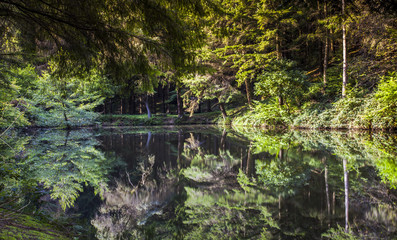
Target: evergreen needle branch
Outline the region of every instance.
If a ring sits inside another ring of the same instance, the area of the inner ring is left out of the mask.
[[[23,113],[24,112],[20,112],[20,113],[14,120],[7,128],[7,129],[3,131],[0,135],[0,137],[4,135],[14,124]],[[17,108],[19,104],[19,101],[16,107]]]

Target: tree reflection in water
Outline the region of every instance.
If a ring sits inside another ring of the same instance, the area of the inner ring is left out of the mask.
[[[396,214],[389,203],[382,198],[376,203],[379,207],[373,208],[374,202],[369,199],[372,189],[379,192],[386,191],[386,185],[377,183],[374,166],[381,162],[382,155],[372,158],[375,164],[371,166],[367,159],[375,153],[380,153],[369,144],[351,140],[351,136],[345,134],[315,135],[305,132],[290,132],[282,133],[223,130],[214,144],[214,137],[208,137],[201,133],[178,130],[173,141],[175,157],[179,163],[173,166],[169,165],[161,170],[154,168],[145,185],[133,190],[135,185],[128,184],[128,178],[114,188],[107,199],[120,199],[119,195],[124,193],[126,200],[106,201],[102,209],[112,209],[95,218],[95,223],[103,238],[119,236],[152,239],[166,239],[175,236],[182,239],[231,239],[288,238],[319,239],[324,232],[324,237],[340,236],[368,236],[369,222],[374,226],[386,225],[389,230],[384,236],[393,236],[395,223],[389,219]],[[232,144],[244,146],[243,148],[230,148]],[[338,225],[343,226],[342,232],[338,232]],[[161,162],[161,153],[158,158],[155,162]],[[243,141],[242,134],[248,139]],[[162,164],[153,164],[158,168]],[[142,143],[148,140],[141,138]],[[100,220],[105,216],[108,220]],[[378,230],[371,234],[379,234]]]
[[[18,213],[34,214],[39,215],[38,221],[62,222],[75,221],[76,228],[71,230],[74,234],[80,222],[73,213],[79,211],[76,201],[85,190],[90,189],[97,195],[101,196],[108,183],[107,176],[115,166],[123,164],[110,155],[106,155],[98,149],[99,145],[93,132],[88,130],[66,131],[52,129],[38,130],[30,134],[13,132],[3,137],[6,144],[0,146],[3,159],[0,164],[1,179],[0,184],[0,206],[12,212],[11,215]],[[15,224],[26,224],[9,221],[3,221],[8,224],[1,229],[6,229]],[[22,234],[30,228],[25,226]],[[78,231],[84,234],[90,230]]]
[[[339,132],[316,132],[298,131],[278,132],[206,128],[195,128],[132,130],[126,134],[121,130],[104,131],[96,138],[91,130],[68,131],[44,131],[23,137],[5,139],[10,147],[2,143],[1,169],[2,173],[0,202],[14,198],[19,207],[26,205],[32,195],[26,194],[37,189],[41,191],[39,198],[50,195],[69,211],[73,206],[74,212],[82,211],[86,193],[84,185],[88,185],[104,198],[98,208],[90,208],[88,216],[92,226],[96,228],[95,238],[104,239],[263,239],[269,238],[294,239],[345,238],[392,238],[397,235],[396,210],[396,169],[397,138],[392,135],[372,134],[372,136]]]

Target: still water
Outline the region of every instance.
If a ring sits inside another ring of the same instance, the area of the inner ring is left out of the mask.
[[[54,130],[43,130],[11,132],[1,138],[1,177],[0,208],[12,212],[29,215],[43,223],[50,223],[67,238],[90,239],[325,239],[355,237],[359,239],[395,239],[397,235],[397,200],[396,196],[397,176],[397,136],[388,134],[374,133],[295,131],[275,132],[256,129],[224,129],[208,126],[192,126],[188,127],[169,127],[106,129],[86,129],[70,131]],[[20,218],[6,219],[4,211],[0,211],[0,231],[6,229],[17,226],[24,232]]]

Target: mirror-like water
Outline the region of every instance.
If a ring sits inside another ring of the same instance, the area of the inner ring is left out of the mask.
[[[1,154],[0,169],[0,239],[23,233],[22,238],[29,236],[35,239],[56,239],[77,237],[83,239],[318,239],[355,237],[359,239],[392,239],[397,237],[396,187],[397,183],[397,139],[395,135],[336,132],[312,132],[302,131],[272,132],[255,129],[221,129],[205,126],[175,128],[167,127],[62,131],[58,130],[38,130],[31,132],[14,132],[2,137],[0,143]]]

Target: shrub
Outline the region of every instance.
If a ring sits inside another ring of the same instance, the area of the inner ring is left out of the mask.
[[[248,111],[241,116],[234,118],[232,122],[233,125],[242,125],[265,126],[285,126],[291,123],[290,115],[287,111],[284,106],[280,106],[275,101],[268,103],[262,103],[257,101],[253,101],[253,105],[252,109]]]

